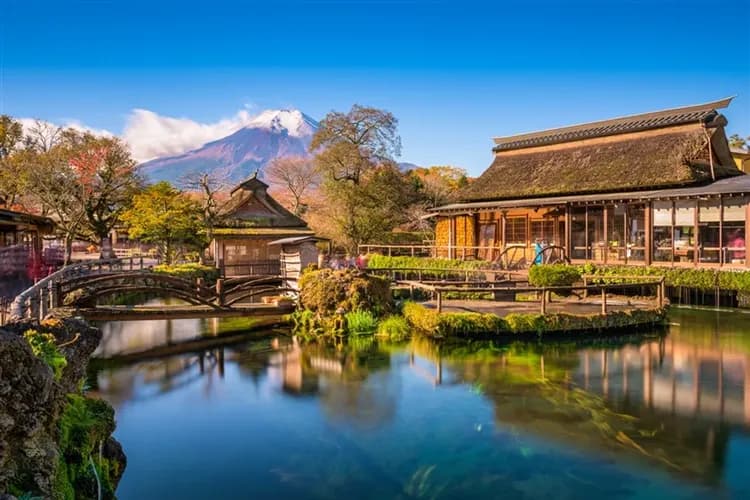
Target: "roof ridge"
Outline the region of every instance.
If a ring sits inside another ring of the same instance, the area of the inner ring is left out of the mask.
[[[572,125],[508,136],[493,138],[496,146],[493,150],[498,151],[514,149],[564,142],[586,138],[606,136],[621,133],[646,130],[687,123],[696,123],[704,119],[718,109],[726,108],[735,96],[731,96],[723,99],[706,103],[667,109]]]

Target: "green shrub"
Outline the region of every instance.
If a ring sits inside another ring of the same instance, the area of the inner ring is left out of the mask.
[[[377,319],[371,312],[362,310],[356,310],[345,314],[347,330],[350,335],[373,335],[377,329],[378,324]]]
[[[422,305],[412,302],[407,302],[403,305],[402,314],[409,324],[422,333],[429,335],[438,335],[440,323],[439,314],[436,310],[427,308]]]
[[[90,398],[77,394],[68,394],[68,403],[59,420],[60,439],[59,443],[60,455],[55,476],[56,497],[68,499],[81,498],[96,498],[96,478],[91,467],[92,458],[101,482],[103,498],[114,498],[115,481],[122,475],[121,465],[117,462],[99,458],[99,446],[111,436],[115,429],[114,411],[110,405],[103,400]]]
[[[346,312],[365,310],[372,312],[376,317],[393,311],[394,305],[390,290],[390,284],[388,280],[374,276],[370,276],[360,271],[351,269],[341,270],[322,269],[317,271],[309,271],[303,274],[300,280],[300,301],[303,307],[321,315],[328,316],[333,315],[339,310]]]
[[[620,275],[629,276],[664,277],[666,286],[682,286],[706,291],[710,291],[716,288],[741,292],[750,292],[750,271],[740,271],[709,269],[678,268],[651,266],[632,266],[598,265],[589,263],[577,268],[584,274],[596,275],[600,280],[591,280],[592,282],[607,283],[614,283],[626,281],[620,279],[607,277]]]
[[[219,270],[213,267],[203,265],[196,263],[188,263],[184,264],[164,265],[158,265],[154,267],[153,271],[157,273],[188,279],[203,278],[206,283],[209,284],[213,283],[219,278]]]
[[[468,312],[464,313],[439,313],[433,309],[429,309],[419,304],[408,302],[404,305],[402,314],[409,324],[422,333],[429,336],[451,336],[494,335],[507,331],[506,321],[496,315],[490,314]]]
[[[67,360],[59,350],[55,342],[55,337],[49,333],[42,333],[31,329],[24,332],[24,337],[29,344],[34,354],[48,365],[53,371],[55,379],[58,380],[61,378],[63,370],[67,364]]]
[[[486,268],[489,263],[477,260],[469,261],[449,259],[401,256],[397,257],[392,257],[375,254],[370,254],[368,257],[368,268],[372,269],[387,268],[400,268],[405,269],[412,268],[432,270],[469,270]]]
[[[546,265],[535,265],[529,268],[529,276],[528,278],[530,285],[538,287],[571,286],[581,279],[581,273],[576,267],[563,264],[550,264]]]
[[[376,336],[395,342],[400,342],[405,340],[410,336],[411,330],[408,322],[404,317],[393,315],[384,319],[378,326]]]

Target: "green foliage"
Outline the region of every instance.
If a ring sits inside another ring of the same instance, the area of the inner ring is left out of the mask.
[[[186,249],[201,249],[207,244],[206,229],[202,220],[202,213],[199,205],[167,182],[162,181],[151,186],[143,192],[134,196],[132,206],[122,214],[123,221],[127,224],[130,237],[144,242],[157,244],[166,263],[170,264],[177,255]]]
[[[649,266],[599,266],[592,264],[587,264],[578,268],[584,274],[591,274],[601,278],[597,280],[590,280],[602,283],[614,283],[623,281],[616,278],[608,278],[608,276],[623,276],[664,277],[666,286],[682,286],[707,291],[711,291],[718,287],[725,290],[732,290],[742,292],[750,292],[750,271],[737,271],[710,269],[676,268]]]
[[[450,259],[429,258],[421,257],[397,256],[392,257],[376,254],[372,254],[368,256],[368,268],[375,269],[384,268],[407,269],[421,269],[438,271],[453,270],[468,270],[481,269],[487,266],[487,263],[482,261],[466,261]]]
[[[566,286],[570,286],[577,282],[581,279],[581,274],[577,267],[563,264],[550,264],[546,265],[539,265],[531,266],[529,270],[529,282],[532,286],[543,287]]]
[[[402,313],[405,319],[417,330],[426,335],[439,337],[450,336],[496,335],[507,331],[507,326],[503,319],[493,314],[474,313],[470,312],[462,313],[439,313],[433,309],[429,309],[419,304],[408,302],[404,305]]]
[[[110,405],[103,400],[90,398],[77,394],[68,394],[68,403],[59,420],[60,439],[59,448],[61,452],[55,479],[55,489],[57,499],[96,498],[96,479],[90,464],[92,458],[102,485],[102,493],[105,498],[114,498],[114,480],[121,475],[120,464],[106,459],[99,459],[99,448],[111,435],[115,429],[114,411]]]
[[[296,311],[287,317],[292,323],[292,333],[300,339],[309,342],[323,339],[334,340],[346,334],[346,320],[344,316],[340,315],[324,315],[318,314],[310,310],[304,309]]]
[[[188,279],[203,278],[206,284],[213,284],[219,276],[219,270],[213,267],[204,265],[197,263],[186,263],[184,264],[177,264],[169,265],[165,264],[155,266],[153,270],[154,272]]]
[[[377,319],[371,312],[363,310],[355,310],[345,314],[347,328],[347,332],[351,335],[373,335],[377,329],[378,323]]]
[[[390,283],[381,277],[371,276],[354,269],[340,270],[323,269],[304,273],[300,280],[300,300],[303,307],[323,316],[329,316],[335,314],[339,310],[346,312],[361,310],[367,310],[378,316],[385,314],[393,310],[393,302],[390,291]]]
[[[381,321],[378,327],[376,335],[377,337],[389,340],[393,342],[400,342],[405,340],[410,336],[411,330],[409,323],[403,316],[391,315]]]
[[[493,314],[471,313],[439,313],[435,310],[413,303],[405,303],[403,310],[404,317],[416,330],[425,335],[433,337],[457,337],[492,336],[514,334],[543,334],[602,330],[606,328],[622,328],[648,324],[655,325],[662,324],[666,317],[666,311],[662,309],[639,310],[610,312],[605,316],[599,314],[583,315],[576,315],[561,313],[544,315],[532,313],[514,313],[501,318]]]
[[[24,332],[24,337],[29,344],[34,354],[48,365],[53,371],[56,381],[61,378],[63,370],[67,364],[67,360],[60,352],[55,343],[55,337],[49,333],[43,333],[31,329]]]

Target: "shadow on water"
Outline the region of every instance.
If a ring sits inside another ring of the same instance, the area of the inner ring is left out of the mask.
[[[750,315],[692,310],[672,311],[670,331],[572,342],[520,343],[474,342],[436,343],[419,338],[402,345],[386,345],[360,338],[341,349],[298,344],[284,332],[266,332],[266,338],[240,337],[241,326],[192,322],[129,322],[104,324],[103,355],[116,358],[117,350],[148,345],[153,350],[166,344],[213,335],[220,340],[209,348],[145,359],[133,358],[92,362],[89,385],[118,408],[119,436],[131,460],[119,493],[122,498],[153,498],[169,493],[186,498],[227,497],[251,487],[258,497],[335,498],[344,494],[367,498],[449,498],[468,495],[509,498],[648,497],[742,496],[749,492],[750,480],[736,471],[750,453]],[[215,458],[215,465],[189,457],[196,450]],[[225,342],[217,330],[231,331]],[[189,482],[183,474],[197,466]],[[162,454],[155,471],[154,454]],[[172,418],[170,428],[159,422]]]

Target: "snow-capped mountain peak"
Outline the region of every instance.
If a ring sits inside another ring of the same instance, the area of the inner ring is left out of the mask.
[[[281,132],[286,130],[289,136],[294,137],[304,137],[311,136],[318,127],[318,123],[314,120],[300,111],[293,109],[285,109],[281,110],[267,110],[262,112],[251,120],[245,128],[260,128],[276,132]]]

